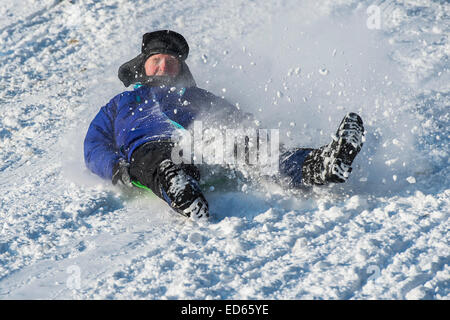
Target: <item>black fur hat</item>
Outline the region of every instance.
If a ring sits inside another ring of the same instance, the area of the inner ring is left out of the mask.
[[[187,42],[181,34],[170,30],[161,30],[143,34],[141,53],[136,57],[122,65],[119,69],[118,76],[125,86],[127,87],[131,84],[139,82],[143,84],[152,85],[157,85],[169,81],[173,84],[180,84],[187,87],[196,85],[194,80],[185,61],[189,53],[189,47]],[[147,76],[144,67],[145,62],[150,56],[159,53],[163,53],[170,54],[180,59],[181,67],[179,74],[175,78],[170,78],[159,76]]]
[[[187,42],[184,37],[180,34],[173,31],[167,30],[161,30],[144,34],[142,44],[141,52],[150,55],[154,54],[161,53],[171,54],[183,61],[185,61],[189,53],[189,47]]]

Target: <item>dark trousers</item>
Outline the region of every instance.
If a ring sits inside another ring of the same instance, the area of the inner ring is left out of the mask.
[[[130,175],[133,181],[137,181],[149,188],[159,197],[163,199],[161,192],[161,179],[164,179],[164,174],[160,171],[159,164],[166,159],[171,159],[171,152],[174,145],[171,141],[156,141],[146,143],[139,147],[133,152],[130,163]],[[301,188],[305,186],[304,183],[310,180],[308,177],[313,175],[316,170],[312,170],[316,165],[313,158],[307,156],[316,149],[304,148],[295,148],[282,152],[280,158],[280,171],[278,177],[281,181],[289,187],[294,188]],[[200,173],[197,167],[191,164],[179,164],[180,168],[192,177],[198,181],[200,178]]]

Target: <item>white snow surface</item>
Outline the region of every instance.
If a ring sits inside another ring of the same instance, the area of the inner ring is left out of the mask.
[[[279,0],[270,1],[162,0],[74,0],[70,1],[0,0],[0,52],[0,299],[450,299],[449,197],[449,122],[450,88],[449,63],[450,6],[447,1],[405,0],[372,1],[336,0],[317,1]],[[101,106],[125,89],[117,77],[118,66],[139,53],[142,33],[169,28],[185,35],[192,49],[187,61],[199,86],[223,96],[243,110],[254,113],[263,128],[280,128],[285,144],[316,148],[329,142],[343,116],[351,110],[360,114],[365,122],[366,141],[346,184],[323,187],[299,194],[273,186],[244,186],[242,192],[206,191],[213,217],[207,222],[189,220],[172,212],[163,201],[142,196],[132,198],[89,172],[84,166],[82,144],[89,124]]]

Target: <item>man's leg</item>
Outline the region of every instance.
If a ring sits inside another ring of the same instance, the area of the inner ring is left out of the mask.
[[[349,175],[352,170],[351,165],[356,156],[360,151],[363,144],[364,130],[362,119],[356,113],[350,113],[345,116],[340,125],[333,140],[329,144],[318,149],[302,149],[300,148],[288,151],[281,156],[280,163],[280,171],[283,178],[288,182],[291,187],[298,188],[303,186],[322,185],[329,183],[341,183],[346,181]]]
[[[158,142],[149,142],[141,146],[134,151],[130,163],[130,172],[131,178],[137,180],[142,184],[148,187],[159,197],[165,201],[174,209],[182,215],[200,218],[209,216],[208,209],[208,204],[200,189],[198,182],[200,175],[199,171],[195,166],[182,164],[178,165],[174,164],[171,159],[171,151],[173,147],[172,143],[168,141],[160,141]]]
[[[282,183],[285,184],[291,188],[299,188],[304,187],[302,167],[305,161],[309,154],[315,150],[310,148],[295,148],[287,151],[281,154],[280,159],[280,163],[279,168],[282,179]]]

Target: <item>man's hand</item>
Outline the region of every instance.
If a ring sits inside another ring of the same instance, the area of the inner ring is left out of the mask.
[[[112,180],[112,184],[115,185],[120,181],[122,185],[129,187],[133,186],[131,182],[131,180],[129,172],[129,164],[126,160],[122,159],[114,166],[113,171]]]

